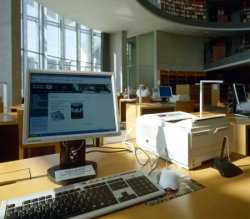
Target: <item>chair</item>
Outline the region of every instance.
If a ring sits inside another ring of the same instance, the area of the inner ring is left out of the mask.
[[[183,101],[185,100],[180,100],[176,101],[175,105],[175,109],[173,110],[178,111],[182,111],[190,113],[190,112],[194,112],[195,106],[195,100]]]
[[[19,159],[24,159],[24,152],[26,148],[28,152],[27,155],[27,157],[31,157],[31,149],[38,148],[36,149],[44,147],[49,148],[54,147],[54,151],[55,153],[59,153],[60,151],[60,143],[58,142],[41,143],[37,144],[28,144],[24,145],[22,142],[23,130],[23,108],[17,108],[18,127],[19,137]]]

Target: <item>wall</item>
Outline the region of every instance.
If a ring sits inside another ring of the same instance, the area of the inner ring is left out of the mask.
[[[137,87],[141,82],[150,88],[158,85],[157,78],[157,70],[182,71],[203,71],[204,49],[204,39],[201,37],[182,35],[171,34],[166,32],[158,31],[148,33],[136,36],[136,75]]]
[[[134,37],[127,40],[127,44],[128,52],[127,50],[128,55],[127,62],[127,77],[128,81],[127,82],[129,87],[133,89],[135,89],[136,88],[138,83],[137,80],[137,73],[136,56],[136,37]]]
[[[127,68],[126,45],[126,41],[127,35],[125,31],[121,31],[121,32],[114,33],[110,35],[110,42],[109,40],[110,48],[110,71],[114,72],[116,77],[116,88],[119,93],[123,91],[127,83]]]
[[[0,81],[7,82],[8,105],[13,105],[21,103],[21,61],[20,38],[21,38],[20,31],[20,1],[0,0],[0,57],[1,55],[0,64],[1,67],[0,72]]]
[[[204,49],[204,39],[201,37],[190,36],[184,35],[180,35],[172,34],[160,31],[157,31],[157,66],[158,70],[182,71],[203,71]]]
[[[154,85],[154,55],[155,57],[154,48],[154,34],[153,32],[145,34],[141,35],[140,35],[136,37],[136,60],[137,80],[138,84],[143,83],[143,84],[151,89]]]
[[[7,82],[7,86],[8,90],[7,89],[8,99],[8,103],[11,102],[11,95],[12,97],[11,86],[12,81],[11,72],[11,37],[10,39],[11,31],[11,15],[10,17],[11,11],[11,1],[8,1],[0,0],[0,57],[1,55],[0,64],[1,68],[0,73],[0,81],[2,81]],[[0,94],[2,97],[2,90],[0,90]]]

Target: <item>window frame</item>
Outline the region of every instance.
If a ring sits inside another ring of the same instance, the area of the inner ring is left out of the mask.
[[[27,14],[28,0],[21,0],[21,29],[22,36],[21,36],[22,72],[22,86],[24,89],[25,85],[26,70],[30,63],[28,59],[28,54],[31,52],[37,55],[38,68],[45,69],[50,69],[49,58],[54,58],[59,60],[57,69],[64,70],[75,70],[82,71],[86,70],[93,71],[102,71],[102,33],[99,31],[90,28],[82,24],[72,21],[76,24],[75,27],[67,24],[72,20],[67,19],[41,5],[35,1],[38,5],[37,10],[37,16],[32,16]],[[60,37],[60,57],[54,57],[48,54],[48,48],[47,50],[48,42],[47,31],[48,25],[54,25],[59,27]],[[38,46],[37,44],[38,51],[28,51],[28,42],[27,38],[28,34],[28,20],[37,21],[38,37]],[[66,58],[66,33],[65,33],[67,29],[76,31],[76,60]],[[88,44],[91,49],[90,52],[90,62],[82,63],[81,54],[81,34],[89,34],[90,38]],[[94,42],[95,44],[94,38],[99,36],[100,44],[100,59],[97,64],[94,61]],[[52,21],[47,19],[47,15],[48,11],[55,14],[59,18],[57,22]],[[69,62],[74,62],[74,65],[68,65]],[[23,97],[23,91],[22,94]]]

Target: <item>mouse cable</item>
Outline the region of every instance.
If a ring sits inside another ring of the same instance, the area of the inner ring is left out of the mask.
[[[147,165],[149,165],[150,169],[148,173],[148,175],[150,175],[152,171],[156,169],[158,165],[159,157],[160,156],[156,153],[151,151],[148,151],[139,147],[135,149],[135,156],[137,161],[141,166],[141,168],[147,167]],[[143,161],[138,157],[143,153],[146,157],[147,158],[145,162],[141,162]],[[152,153],[155,157],[153,160],[152,155]]]
[[[131,142],[128,141],[128,137],[130,133],[131,133],[134,128],[135,130],[135,125],[133,125],[126,133],[122,142],[122,143],[125,147],[126,148],[131,151],[134,155],[135,154],[135,150],[136,146]],[[132,139],[131,139],[129,140],[134,140]]]

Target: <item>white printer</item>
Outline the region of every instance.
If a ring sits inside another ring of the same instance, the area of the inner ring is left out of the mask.
[[[187,169],[191,169],[196,167],[201,166],[202,162],[220,156],[222,143],[225,136],[230,137],[230,123],[223,114],[213,116],[203,117],[195,116],[189,113],[179,111],[177,112],[171,112],[154,114],[150,114],[139,116],[136,121],[136,143],[142,148],[158,153],[160,157]]]

